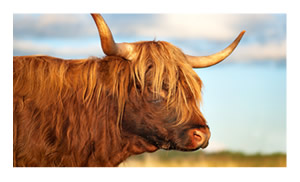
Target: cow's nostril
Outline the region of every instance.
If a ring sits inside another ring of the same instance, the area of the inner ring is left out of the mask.
[[[205,148],[207,145],[209,137],[209,134],[204,132],[199,129],[192,129],[191,132],[192,135],[190,135],[191,137],[192,144],[195,148],[202,147],[200,148]]]
[[[199,140],[199,142],[202,138],[201,133],[199,130],[195,130],[193,134],[195,139]]]

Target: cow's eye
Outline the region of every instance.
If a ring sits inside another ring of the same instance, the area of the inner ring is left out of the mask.
[[[158,99],[151,100],[150,102],[154,104],[158,104],[162,102],[164,100],[162,98],[158,98]]]

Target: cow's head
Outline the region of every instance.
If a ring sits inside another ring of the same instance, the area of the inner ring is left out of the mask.
[[[101,40],[102,49],[107,56],[118,56],[123,58],[130,63],[131,75],[131,85],[128,89],[128,96],[124,105],[124,111],[122,115],[122,132],[137,137],[141,140],[141,145],[148,145],[148,151],[155,150],[159,148],[189,151],[207,147],[210,136],[210,132],[205,119],[200,111],[199,106],[201,99],[201,90],[202,82],[192,68],[199,68],[212,66],[220,62],[230,55],[241,39],[245,31],[242,31],[233,43],[223,50],[215,54],[208,56],[192,56],[184,54],[181,50],[168,42],[158,41],[146,41],[131,43],[115,43],[113,37],[109,28],[106,24],[101,15],[92,14],[97,25]]]

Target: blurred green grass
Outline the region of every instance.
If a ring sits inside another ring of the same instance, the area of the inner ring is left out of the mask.
[[[160,150],[153,153],[145,153],[140,155],[132,156],[118,166],[123,167],[286,167],[286,154],[282,153],[264,154],[259,153],[253,154],[245,154],[241,152],[225,151],[209,153],[201,151],[190,152],[170,151]]]

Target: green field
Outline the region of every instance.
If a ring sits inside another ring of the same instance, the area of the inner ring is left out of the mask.
[[[249,155],[239,152],[233,152],[227,151],[212,153],[206,153],[202,151],[189,152],[167,151],[161,150],[154,153],[147,153],[135,156],[132,156],[118,166],[123,167],[286,167],[286,154],[282,153],[266,154],[253,154]]]

